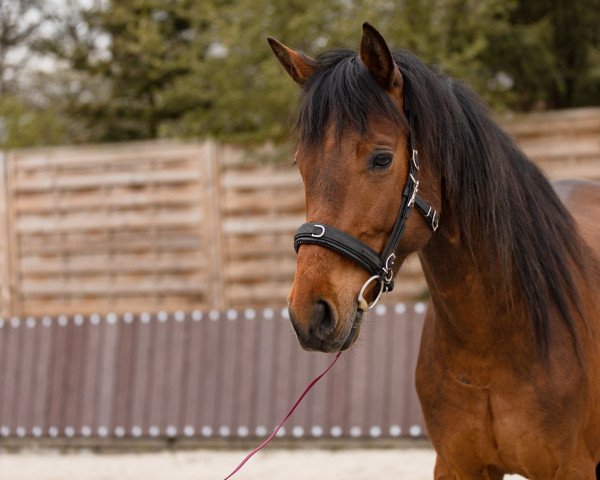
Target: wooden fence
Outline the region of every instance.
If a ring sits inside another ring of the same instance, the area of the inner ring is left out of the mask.
[[[304,201],[300,174],[286,161],[272,162],[273,148],[251,153],[215,143],[187,144],[157,142],[96,147],[53,148],[7,152],[1,161],[4,174],[0,178],[0,217],[5,219],[0,228],[0,311],[4,316],[116,313],[167,310],[220,309],[284,304],[296,263],[291,241],[294,231],[304,220]],[[577,177],[600,178],[600,107],[503,118],[504,126],[516,137],[525,151],[553,177]],[[416,256],[412,256],[396,279],[396,287],[390,298],[391,302],[425,297],[427,290]]]
[[[243,310],[168,312],[115,315],[16,317],[0,321],[0,447],[4,439],[59,438],[76,443],[81,439],[157,438],[192,439],[240,439],[266,436],[284,415],[311,379],[323,370],[331,359],[329,355],[301,351],[293,334],[285,309],[247,309]],[[414,385],[414,373],[425,304],[401,304],[387,308],[381,304],[365,318],[359,343],[343,355],[336,365],[308,396],[281,433],[282,438],[369,438],[422,437],[425,432]]]
[[[37,314],[82,313],[169,308],[202,307],[220,303],[221,288],[214,279],[220,268],[215,262],[220,257],[213,233],[219,231],[216,190],[217,180],[214,145],[210,143],[199,145],[144,143],[104,147],[64,148],[9,152],[5,159],[5,195],[6,229],[4,237],[2,294],[4,314]]]

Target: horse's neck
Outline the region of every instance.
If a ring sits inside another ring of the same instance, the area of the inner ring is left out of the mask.
[[[524,355],[530,355],[531,348],[535,348],[535,338],[532,326],[525,315],[516,306],[512,306],[509,294],[495,289],[495,272],[479,268],[475,262],[477,258],[484,258],[485,252],[469,252],[457,234],[441,227],[429,243],[419,254],[429,288],[435,316],[435,333],[438,340],[450,349],[479,356],[489,357],[492,352],[502,357],[517,354],[521,347]]]

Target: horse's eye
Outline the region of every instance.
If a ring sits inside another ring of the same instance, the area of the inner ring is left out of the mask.
[[[387,168],[392,162],[393,158],[393,154],[389,152],[378,152],[373,155],[370,162],[372,168],[380,169]]]

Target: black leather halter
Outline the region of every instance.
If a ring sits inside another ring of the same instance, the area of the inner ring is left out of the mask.
[[[414,143],[413,130],[413,112],[410,108],[407,95],[405,93],[404,106],[409,122],[409,130],[408,147],[410,158],[408,177],[402,195],[402,201],[398,215],[388,241],[381,255],[358,239],[332,226],[321,223],[308,222],[299,227],[294,238],[294,247],[296,254],[302,244],[313,244],[325,247],[344,255],[357,263],[367,271],[371,276],[363,286],[358,297],[359,309],[366,310],[373,307],[379,300],[382,293],[391,291],[394,285],[393,278],[393,267],[396,257],[395,253],[397,249],[409,215],[414,205],[419,210],[433,231],[437,230],[439,223],[439,217],[437,212],[417,194],[419,186],[418,175],[419,167],[419,155]],[[366,288],[374,281],[379,285],[378,294],[375,300],[369,304],[363,297]]]

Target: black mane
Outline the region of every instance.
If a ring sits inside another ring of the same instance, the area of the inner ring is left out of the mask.
[[[523,154],[513,141],[492,119],[488,109],[469,87],[424,65],[418,58],[408,52],[400,51],[393,55],[402,73],[410,107],[414,114],[416,143],[421,154],[441,174],[447,203],[451,207],[453,217],[459,221],[462,236],[472,252],[475,245],[488,254],[486,258],[475,259],[482,271],[492,266],[501,273],[495,289],[513,293],[513,301],[523,305],[531,317],[540,348],[545,355],[549,340],[549,321],[553,310],[559,312],[577,342],[575,326],[569,307],[574,305],[578,308],[579,298],[572,272],[573,264],[583,269],[581,241],[572,218],[541,171]],[[373,114],[385,114],[401,127],[405,119],[386,94],[371,77],[355,52],[344,50],[334,50],[317,57],[318,69],[303,87],[297,124],[301,143],[315,147],[322,142],[328,125],[335,126],[338,136],[346,127],[362,133],[368,130],[369,120]]]

